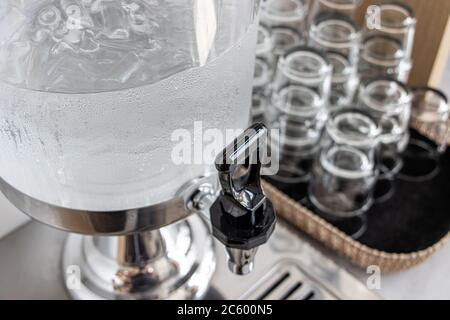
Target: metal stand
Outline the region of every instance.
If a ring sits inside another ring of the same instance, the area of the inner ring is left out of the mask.
[[[188,219],[161,229],[124,236],[106,237],[85,236],[72,234],[67,238],[64,250],[62,263],[67,287],[72,297],[76,299],[201,299],[208,288],[215,269],[215,261],[213,243],[208,227],[198,215],[193,215]]]

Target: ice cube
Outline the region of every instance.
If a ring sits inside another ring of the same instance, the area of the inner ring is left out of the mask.
[[[91,13],[98,14],[96,13],[101,13],[102,4],[103,0],[93,0],[90,4]]]
[[[60,0],[61,7],[67,18],[66,23],[67,28],[70,29],[76,30],[92,28],[94,25],[92,18],[87,10],[83,4],[83,1],[77,0]]]
[[[141,9],[141,6],[135,2],[130,2],[132,3],[126,3],[122,5],[124,9],[125,9],[131,13],[132,13],[136,12]]]
[[[130,16],[130,26],[133,31],[137,33],[149,33],[150,31],[150,26],[147,19],[145,15],[141,13],[131,13]]]
[[[112,2],[108,0],[100,2],[100,9],[102,25],[103,27],[102,34],[108,38],[113,39],[124,40],[130,37],[129,27],[129,23],[127,17],[125,9],[121,5],[115,1]]]
[[[125,55],[123,59],[118,63],[117,63],[115,67],[107,77],[107,79],[115,82],[122,83],[120,84],[126,83],[137,74],[137,72],[141,69],[143,62],[136,54],[131,52]]]
[[[38,29],[31,38],[34,41],[40,43],[44,42],[48,39],[50,38],[50,31],[46,29]]]
[[[78,48],[70,43],[69,43],[65,41],[59,41],[52,47],[50,51],[52,55],[57,56],[61,56],[71,52],[74,53],[78,53]]]
[[[87,31],[84,31],[81,38],[81,42],[79,44],[80,51],[83,53],[93,53],[98,51],[100,47],[100,46],[97,40],[95,39],[93,31],[89,30],[85,30]]]
[[[83,33],[81,30],[75,29],[71,29],[73,30],[69,30],[69,32],[65,35],[64,40],[66,42],[72,44],[77,44],[81,42]]]
[[[58,42],[62,41],[67,33],[69,32],[69,30],[66,26],[66,24],[60,24],[60,26],[55,30],[51,33],[51,34],[53,41]]]
[[[95,53],[95,61],[98,66],[104,66],[110,70],[110,66],[120,61],[124,54],[123,52],[119,52],[116,50],[111,50],[108,48],[103,46],[99,46],[99,48]]]
[[[38,15],[38,23],[42,26],[48,27],[51,29],[56,29],[62,20],[61,13],[59,9],[54,6],[47,6],[49,7],[42,8]]]

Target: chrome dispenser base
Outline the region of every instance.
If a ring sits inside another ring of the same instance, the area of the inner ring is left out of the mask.
[[[158,230],[124,236],[111,237],[85,236],[72,234],[67,238],[64,249],[62,263],[66,286],[71,296],[76,299],[200,299],[206,293],[215,269],[215,260],[213,240],[208,227],[199,215],[192,215],[190,218]]]

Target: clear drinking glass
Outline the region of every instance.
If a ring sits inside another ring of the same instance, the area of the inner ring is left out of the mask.
[[[277,177],[289,182],[308,181],[312,162],[318,150],[318,144],[327,115],[326,109],[329,97],[331,78],[331,66],[325,55],[315,49],[307,47],[295,47],[286,53],[279,61],[274,83],[271,102],[267,115],[268,127],[280,129],[280,164],[281,170]]]
[[[333,112],[330,116],[326,124],[326,128],[322,144],[324,148],[328,148],[334,145],[343,146],[350,146],[364,152],[371,161],[375,162],[377,154],[379,142],[379,138],[381,131],[378,122],[369,113],[365,112],[358,108],[354,107],[346,107]]]
[[[271,68],[269,62],[262,58],[256,58],[255,63],[254,77],[253,84],[253,92],[263,95],[268,97],[270,93],[270,85],[273,77]]]
[[[257,57],[255,63],[255,68],[253,84],[252,108],[251,112],[252,116],[252,122],[255,123],[259,122],[263,123],[265,122],[264,117],[267,107],[270,96],[270,85],[272,78],[272,70],[270,69],[270,65],[265,59]]]
[[[68,0],[28,1],[2,0],[0,6],[0,146],[0,178],[27,195],[53,205],[89,211],[111,211],[145,207],[172,199],[183,184],[213,168],[213,163],[194,164],[193,160],[178,165],[171,156],[176,143],[171,138],[178,128],[193,135],[195,121],[202,121],[203,128],[228,129],[246,128],[249,120],[257,31],[259,0],[129,1],[80,1]]]
[[[306,35],[307,27],[307,14],[309,10],[310,0],[266,0],[262,8],[261,21],[270,28],[270,27],[281,26],[290,27],[296,30],[301,34],[303,39]]]
[[[358,69],[361,82],[364,83],[374,78],[381,77],[390,77],[400,81],[405,82],[408,80],[411,68],[411,61],[405,57],[406,55],[401,43],[396,38],[383,35],[375,35],[366,38],[362,41]]]
[[[394,186],[393,182],[403,165],[401,154],[407,147],[409,140],[409,125],[411,109],[412,96],[409,89],[402,83],[396,80],[388,78],[377,78],[369,81],[366,85],[361,85],[359,93],[358,104],[361,109],[367,112],[378,121],[381,131],[380,138],[380,150],[377,162],[380,174],[375,191],[375,196],[378,201],[388,200],[394,191]]]
[[[280,128],[280,135],[304,140],[306,144],[315,144],[319,140],[324,123],[324,119],[326,111],[320,98],[314,90],[307,87],[295,85],[290,85],[273,94],[271,102],[271,107],[268,113],[268,117],[272,127]]]
[[[264,123],[265,125],[266,121],[265,114],[268,107],[268,100],[267,96],[263,95],[262,94],[258,92],[254,92],[252,96],[251,122],[254,123]]]
[[[378,121],[381,127],[382,132],[380,138],[383,151],[397,153],[402,152],[408,143],[409,133],[409,124],[411,112],[412,95],[406,85],[396,80],[388,78],[377,78],[370,80],[366,85],[361,85],[359,93],[359,107],[366,111]]]
[[[279,58],[294,47],[304,44],[304,40],[301,34],[294,28],[283,26],[271,27],[272,40],[274,46],[273,51],[274,57],[273,62],[274,64],[272,69],[276,71],[279,59]]]
[[[264,123],[264,115],[270,94],[271,91],[270,84],[273,78],[274,72],[276,68],[273,37],[270,29],[260,23],[258,30],[256,51],[256,57],[253,86],[252,109],[252,122],[254,123],[259,122]]]
[[[441,91],[437,89],[428,87],[419,87],[412,90],[412,97],[413,95],[412,106],[411,121],[414,126],[433,140],[436,144],[435,148],[437,153],[441,154],[445,152],[448,146],[449,132],[449,106],[447,96]]]
[[[333,112],[330,116],[327,122],[325,132],[321,141],[322,149],[326,152],[332,148],[350,147],[363,153],[371,163],[375,164],[374,169],[374,175],[377,176],[376,162],[379,142],[379,136],[381,132],[377,121],[367,113],[355,107],[346,107]],[[325,210],[325,218],[332,219],[335,223],[339,222],[340,218],[348,218],[353,215],[361,213],[369,208],[372,201],[372,194],[367,201],[368,205],[363,205],[357,213],[352,210],[348,211],[345,216],[341,213],[335,214],[329,207],[331,205],[326,203],[329,201],[338,202],[340,198],[343,202],[348,203],[348,199],[343,196],[341,199],[340,196],[328,198],[317,196],[312,194],[311,198],[316,207],[321,211]],[[355,221],[351,224],[354,235],[355,236],[364,231],[365,225],[358,223],[359,227],[354,233],[355,222],[362,222],[360,221]],[[321,170],[315,170],[314,174],[322,174]],[[311,192],[321,193],[312,187]],[[323,178],[314,176],[312,180],[321,179]],[[344,205],[335,202],[334,206]],[[315,187],[320,190],[323,187]],[[345,226],[350,223],[344,223]]]
[[[299,188],[305,186],[310,179],[312,166],[315,158],[320,148],[318,143],[315,144],[307,143],[307,140],[293,137],[281,133],[278,140],[274,140],[273,143],[271,153],[273,160],[278,156],[279,170],[276,175],[269,177],[273,180],[289,185],[294,184]],[[273,125],[276,129],[276,124]]]
[[[273,93],[271,103],[268,109],[267,116],[267,122],[270,128],[279,129],[280,133],[279,150],[277,150],[280,155],[280,167],[281,169],[276,178],[283,179],[283,182],[300,182],[308,180],[311,166],[319,146],[319,142],[327,114],[322,100],[314,89],[298,85],[289,85]]]
[[[422,182],[433,178],[439,171],[440,156],[446,151],[449,141],[449,109],[448,100],[445,94],[438,89],[427,87],[419,87],[412,91],[413,96],[412,107],[411,124],[415,128],[428,139],[419,140],[415,139],[411,140],[407,148],[403,153],[403,157],[404,165],[399,175],[400,179],[409,181]]]
[[[405,59],[409,60],[412,55],[417,20],[413,9],[403,1],[378,1],[374,6],[370,6],[367,11],[364,32],[364,36],[365,38],[377,35],[382,35],[391,37],[397,39],[400,44],[402,49],[405,53]]]
[[[318,50],[310,47],[299,46],[291,49],[282,56],[279,60],[277,69],[273,85],[275,91],[279,91],[286,86],[293,85],[303,86],[312,90],[316,93],[315,97],[318,101],[314,100],[314,103],[320,104],[326,106],[329,98],[330,92],[332,72],[332,67],[325,54]]]
[[[314,0],[312,2],[310,11],[308,15],[309,16],[308,20],[312,23],[317,16],[318,15],[325,12],[330,13],[337,13],[345,15],[350,18],[354,20],[356,12],[362,1],[360,0]]]
[[[351,65],[356,66],[358,58],[360,38],[360,34],[356,23],[348,17],[339,13],[321,13],[314,19],[310,28],[308,44],[311,46],[327,52],[338,52],[345,56],[350,61]]]
[[[270,29],[261,23],[258,28],[257,44],[256,51],[256,56],[269,62],[270,66],[274,65],[274,40]]]
[[[339,218],[348,218],[360,215],[367,211],[373,203],[373,190],[376,180],[376,167],[374,161],[369,158],[367,154],[358,149],[344,145],[333,145],[328,148],[324,148],[315,162],[313,168],[313,172],[309,188],[309,198],[314,207],[326,215]]]
[[[349,104],[353,99],[358,82],[357,65],[359,50],[360,35],[356,24],[346,14],[325,12],[317,15],[310,28],[308,44],[313,47],[326,52],[327,57],[333,67],[332,80],[330,98],[330,107],[337,107]]]
[[[329,105],[329,109],[332,110],[337,109],[341,107],[350,105],[352,102],[359,83],[359,78],[355,68],[347,58],[347,57],[338,52],[328,52],[327,57],[333,68]]]

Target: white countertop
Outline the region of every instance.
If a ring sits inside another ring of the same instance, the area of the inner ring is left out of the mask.
[[[0,284],[3,280],[3,287],[8,288],[7,292],[0,290],[0,299],[15,297],[38,297],[42,299],[56,299],[67,298],[64,288],[62,278],[58,276],[61,247],[66,233],[44,226],[36,222],[31,223],[10,234],[0,242],[0,255],[5,258],[0,264]],[[450,278],[448,274],[450,267],[450,244],[447,244],[427,261],[412,269],[400,273],[382,274],[381,279],[381,289],[374,292],[384,299],[450,299]],[[325,249],[321,245],[310,240],[306,240],[328,257],[333,259],[342,267],[351,273],[363,283],[367,281],[368,275],[362,270],[353,266],[342,258],[336,256],[336,254]],[[19,279],[9,274],[2,274],[1,270],[16,270],[17,263],[22,267],[27,265],[38,256],[45,259],[45,264],[37,263],[33,272],[24,274]],[[30,252],[22,250],[29,247],[36,237],[46,240],[52,248],[35,248]],[[48,284],[48,288],[36,284],[43,279]],[[37,273],[39,277],[35,278]]]
[[[377,291],[380,296],[386,299],[446,299],[450,299],[450,243],[448,243],[431,257],[423,263],[411,269],[402,272],[392,273],[384,273],[381,277],[381,289]],[[366,282],[369,275],[363,270],[353,266],[342,258],[337,258],[334,256],[340,265],[342,266],[355,276],[362,282]]]

